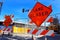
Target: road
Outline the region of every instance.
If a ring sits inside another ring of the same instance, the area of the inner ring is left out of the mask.
[[[0,35],[0,40],[33,40],[31,38],[25,39],[27,38],[16,36],[11,36],[13,35],[7,36],[9,35],[2,35],[4,36]],[[54,37],[47,36],[48,40],[60,40],[60,35],[57,35]],[[45,37],[40,37],[42,38],[38,38],[35,40],[45,40]]]
[[[0,40],[33,40],[30,38],[26,39],[26,38],[19,36],[13,36],[9,35],[11,36],[6,35],[2,35],[4,36],[0,35]],[[60,40],[60,35],[56,34],[58,35],[54,35],[56,36],[54,37],[47,36],[48,40]],[[35,40],[45,40],[45,35],[44,37],[38,38]],[[0,29],[4,28],[4,26],[0,26],[1,28]],[[12,26],[8,27],[11,28],[11,27]]]

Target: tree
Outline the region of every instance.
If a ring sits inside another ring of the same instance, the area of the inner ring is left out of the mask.
[[[53,19],[53,24],[55,25],[59,25],[59,20],[56,18]]]

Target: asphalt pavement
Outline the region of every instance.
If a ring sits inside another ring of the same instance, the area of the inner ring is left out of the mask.
[[[4,36],[0,35],[0,40],[32,40],[32,38],[29,38],[27,39],[23,37],[18,36],[14,36],[10,35],[11,36],[7,35],[2,35]],[[46,36],[48,40],[60,40],[60,35],[58,35],[54,36],[56,37]],[[45,40],[45,35],[44,37],[38,38],[35,40]]]

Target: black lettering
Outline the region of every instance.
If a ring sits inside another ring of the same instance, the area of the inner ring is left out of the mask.
[[[39,16],[38,12],[37,14],[36,12],[36,16]]]
[[[38,8],[39,11],[44,9],[41,7]]]
[[[38,8],[38,10],[41,10],[41,8]]]
[[[45,15],[49,14],[48,13],[48,11],[45,11]]]
[[[46,12],[37,12],[36,14],[32,14],[31,17],[43,16],[48,15],[48,11],[44,11]]]
[[[42,16],[44,16],[44,12],[42,12]]]
[[[39,11],[37,9],[34,11]]]
[[[35,15],[33,14],[31,14],[31,17],[35,17]]]
[[[41,16],[41,13],[39,11],[39,16]]]
[[[40,7],[35,9],[36,12],[39,11],[43,10],[43,7]]]

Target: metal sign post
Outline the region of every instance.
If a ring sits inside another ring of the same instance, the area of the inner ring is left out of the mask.
[[[46,30],[46,21],[44,24]],[[45,36],[45,40],[47,40],[46,34]]]

